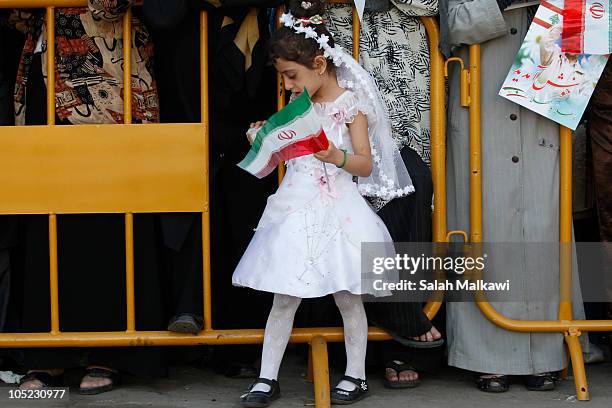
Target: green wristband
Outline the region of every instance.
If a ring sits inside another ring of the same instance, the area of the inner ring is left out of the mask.
[[[343,160],[341,164],[340,165],[336,165],[337,168],[342,168],[346,165],[348,154],[346,149],[341,149],[339,150],[343,151]]]

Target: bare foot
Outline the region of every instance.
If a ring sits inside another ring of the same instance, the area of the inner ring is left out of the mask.
[[[95,377],[89,375],[85,375],[82,379],[80,385],[80,389],[99,388],[108,385],[112,384],[112,379],[109,378]],[[107,367],[99,366],[90,366],[86,369],[96,368],[105,369],[103,370],[115,371]]]
[[[441,334],[440,333],[436,328],[435,326],[431,326],[433,327],[427,332],[420,336],[412,337],[413,340],[421,341],[426,342],[431,342],[437,340],[441,338]]]
[[[23,390],[36,389],[40,389],[44,388],[44,384],[40,380],[32,379],[33,380],[28,380],[24,382],[19,385],[19,389]],[[28,370],[28,374],[35,372],[47,373],[52,376],[57,376],[63,374],[63,369],[51,369],[49,370]]]
[[[399,379],[395,370],[390,368],[386,368],[385,376],[390,382],[403,381],[413,381],[419,378],[418,372],[411,370],[404,370],[399,373]]]

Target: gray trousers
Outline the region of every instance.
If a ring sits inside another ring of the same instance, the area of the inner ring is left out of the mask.
[[[509,28],[516,28],[516,32],[484,43],[481,47],[481,63],[483,242],[526,243],[559,242],[559,127],[551,121],[502,98],[497,94],[529,27],[525,8],[503,13]],[[494,325],[480,311],[474,303],[448,303],[447,326],[449,365],[477,372],[516,375],[525,375],[560,370],[566,365],[562,334],[554,333],[519,333],[507,331]],[[449,230],[458,229],[469,231],[469,124],[468,111],[460,106],[458,70],[454,69],[450,80],[447,143],[447,210]],[[510,262],[500,258],[488,260],[487,271],[492,277],[519,276],[513,284],[537,292],[537,284],[558,289],[558,280],[533,279],[534,275],[558,278],[559,265],[558,259],[539,256],[532,251],[526,253]],[[518,319],[557,319],[558,297],[547,298],[540,301],[526,296],[527,301],[495,303],[496,309],[507,317]],[[583,318],[582,302],[576,289],[575,318]],[[462,49],[459,54],[468,61],[467,49]]]

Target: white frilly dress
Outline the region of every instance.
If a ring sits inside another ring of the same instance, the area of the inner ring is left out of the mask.
[[[362,283],[361,262],[361,242],[392,242],[387,228],[359,192],[351,174],[329,163],[325,164],[310,154],[288,161],[285,176],[276,193],[271,195],[251,241],[235,271],[232,280],[234,285],[269,292],[304,298],[320,297],[341,291],[347,291],[354,294],[368,294],[383,296],[389,293],[374,290],[372,284]],[[334,101],[321,104],[314,103],[314,109],[320,117],[327,136],[338,147],[352,154],[352,144],[347,124],[352,122],[359,111],[365,112],[366,106],[361,110],[358,98],[351,90],[346,90]]]

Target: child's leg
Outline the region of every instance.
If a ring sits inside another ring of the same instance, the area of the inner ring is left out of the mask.
[[[364,307],[360,296],[352,294],[346,291],[342,291],[333,295],[340,312],[343,320],[347,365],[345,375],[360,379],[365,379],[365,362],[367,343],[368,324]],[[351,392],[357,386],[347,381],[341,381],[337,387]]]
[[[286,295],[275,294],[272,307],[266,325],[264,337],[260,377],[275,380],[277,379],[279,369],[292,329],[295,314],[302,299]],[[270,386],[258,382],[251,391],[262,391],[266,392],[270,390]]]

